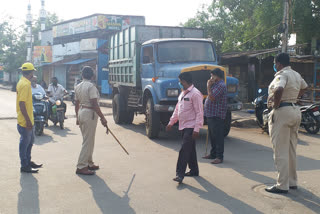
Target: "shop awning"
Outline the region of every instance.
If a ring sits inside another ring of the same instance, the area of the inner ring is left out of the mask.
[[[96,59],[92,58],[90,59],[79,59],[72,61],[64,63],[62,64],[67,65],[74,65],[79,64],[90,61],[94,60]]]

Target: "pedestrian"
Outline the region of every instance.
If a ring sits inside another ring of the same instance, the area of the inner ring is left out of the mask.
[[[297,98],[302,96],[305,90],[308,86],[300,74],[290,68],[290,56],[286,53],[281,53],[275,58],[274,69],[276,73],[273,80],[269,86],[268,93],[268,107],[273,109],[270,111],[268,123],[270,132],[271,141],[273,145],[274,156],[274,160],[278,175],[277,182],[276,184],[265,189],[267,192],[276,193],[287,193],[289,189],[297,189],[296,157],[296,149],[298,138],[298,131],[301,120],[301,114],[299,106],[296,105]]]
[[[169,123],[166,128],[167,131],[170,131],[175,123],[179,121],[179,128],[182,132],[182,145],[179,154],[176,170],[176,176],[173,180],[181,184],[185,176],[199,176],[199,171],[196,152],[196,138],[198,138],[200,129],[203,125],[203,96],[199,90],[195,88],[192,82],[192,77],[190,73],[185,72],[179,75],[179,85],[182,90],[178,98],[178,102]],[[188,164],[190,171],[185,173]]]
[[[76,174],[90,175],[94,175],[94,170],[98,170],[99,166],[94,164],[92,156],[93,156],[93,152],[95,140],[95,136],[97,124],[98,116],[100,117],[101,122],[103,126],[107,127],[107,121],[102,113],[98,103],[100,97],[99,93],[97,89],[91,81],[94,77],[94,73],[92,67],[87,66],[82,69],[82,75],[83,81],[75,87],[75,110],[77,119],[76,124],[80,126],[80,128],[83,138],[82,148],[79,157],[77,167]]]
[[[31,161],[31,152],[34,140],[34,127],[33,106],[32,99],[31,80],[33,76],[34,71],[36,71],[32,63],[24,63],[21,68],[23,75],[17,84],[17,89],[16,87],[17,95],[16,103],[17,117],[17,128],[20,135],[19,153],[21,164],[20,172],[33,173],[39,172],[33,168],[42,168],[42,164],[39,165]]]
[[[204,108],[204,114],[207,120],[208,128],[209,135],[211,144],[211,150],[209,155],[202,157],[205,159],[213,159],[212,164],[219,164],[223,162],[224,156],[224,126],[227,110],[227,89],[225,83],[225,78],[224,71],[219,68],[217,68],[211,71],[211,78],[207,82],[207,89],[208,95],[205,101]]]

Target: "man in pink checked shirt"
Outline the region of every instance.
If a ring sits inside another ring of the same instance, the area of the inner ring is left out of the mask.
[[[175,110],[166,129],[168,131],[170,131],[175,123],[179,121],[179,128],[182,132],[182,145],[179,154],[176,171],[176,176],[173,180],[181,184],[185,176],[199,176],[199,170],[197,160],[195,139],[199,136],[199,131],[203,124],[203,96],[199,90],[192,85],[192,78],[191,74],[186,72],[179,75],[179,85],[183,90],[178,98],[178,102],[176,106]],[[190,171],[185,173],[188,164]]]

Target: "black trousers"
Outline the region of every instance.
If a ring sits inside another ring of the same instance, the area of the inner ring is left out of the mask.
[[[209,135],[212,148],[211,147],[210,156],[213,158],[218,158],[222,160],[223,160],[224,148],[224,120],[218,117],[208,117],[207,120]]]
[[[192,173],[199,173],[196,151],[196,143],[194,139],[192,139],[193,129],[194,128],[187,128],[182,130],[182,145],[180,150],[179,153],[176,170],[176,175],[180,177],[180,178],[184,178],[185,173],[187,166],[188,165]]]

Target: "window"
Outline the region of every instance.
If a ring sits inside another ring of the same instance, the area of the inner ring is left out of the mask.
[[[158,43],[158,56],[159,62],[168,63],[168,62],[172,63],[179,62],[211,62],[215,61],[215,57],[212,45],[210,42],[194,41],[172,41],[168,42]]]
[[[154,62],[153,51],[153,47],[151,46],[147,46],[149,47],[144,47],[143,50],[143,64],[147,64],[152,63]]]

